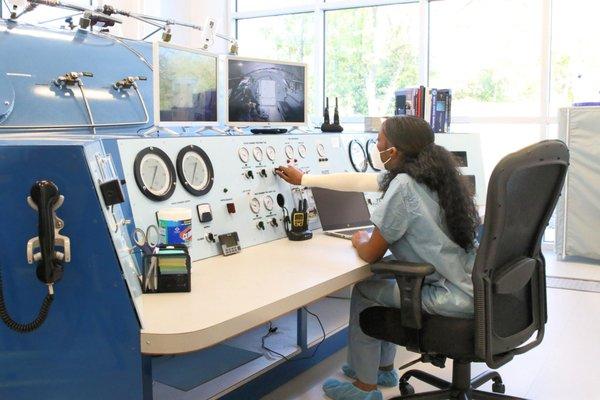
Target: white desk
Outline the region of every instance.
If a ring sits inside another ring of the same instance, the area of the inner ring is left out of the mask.
[[[350,241],[324,235],[321,231],[316,231],[312,240],[301,242],[294,242],[283,239],[245,249],[241,253],[227,257],[215,257],[195,262],[192,268],[192,292],[180,294],[143,294],[141,313],[141,349],[143,354],[174,354],[194,351],[209,347],[319,299],[331,293],[371,276],[370,268],[366,262],[359,258]]]

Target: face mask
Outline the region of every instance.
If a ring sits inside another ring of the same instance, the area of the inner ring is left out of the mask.
[[[384,162],[381,159],[381,154],[387,152],[392,149],[390,148],[380,152],[377,148],[376,146],[372,146],[370,150],[370,157],[372,162],[372,166],[376,169],[378,170],[382,170],[386,169],[385,166],[391,159],[391,157],[389,158]]]

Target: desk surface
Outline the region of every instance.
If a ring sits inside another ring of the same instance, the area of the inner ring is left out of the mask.
[[[171,354],[188,352],[206,348],[319,299],[335,291],[369,277],[371,273],[368,264],[358,257],[350,241],[328,236],[317,230],[312,240],[301,242],[294,242],[283,239],[245,249],[239,254],[226,257],[220,256],[194,262],[192,269],[192,292],[180,294],[147,294],[142,296],[141,319],[141,349],[144,354]]]

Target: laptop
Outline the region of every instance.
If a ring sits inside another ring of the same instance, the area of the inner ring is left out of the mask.
[[[374,226],[370,219],[370,215],[365,198],[363,193],[357,192],[347,192],[337,191],[319,188],[312,188],[312,193],[323,230],[325,234],[346,239],[351,239],[353,234],[361,230],[372,232]]]

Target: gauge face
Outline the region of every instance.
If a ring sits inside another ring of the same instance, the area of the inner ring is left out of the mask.
[[[257,162],[258,160],[258,162],[262,161],[263,157],[263,150],[259,147],[254,147],[253,151],[253,155]]]
[[[326,157],[326,151],[325,147],[322,143],[318,143],[317,146],[317,152],[320,158],[321,157]]]
[[[363,146],[356,140],[352,140],[349,145],[349,154],[351,163],[356,172],[365,172],[367,168],[367,160]]]
[[[291,145],[286,145],[284,150],[285,150],[286,157],[289,159],[294,159],[295,154],[294,149]]]
[[[261,204],[259,200],[255,197],[250,200],[250,208],[253,213],[258,214],[260,210],[261,206]]]
[[[376,168],[374,165],[372,158],[371,153],[373,150],[377,145],[377,141],[374,139],[369,139],[366,144],[366,150],[368,161],[372,169],[376,171],[380,171],[380,169]]]
[[[167,154],[158,148],[150,147],[139,152],[134,163],[134,174],[137,185],[144,195],[152,200],[161,201],[168,199],[173,194],[176,185],[175,176],[175,170],[172,163]]]
[[[274,161],[275,161],[276,153],[275,147],[269,146],[266,148],[266,153],[269,160]]]
[[[264,198],[264,205],[267,210],[270,211],[273,209],[274,205],[274,201],[272,197],[268,195]]]
[[[298,152],[300,156],[300,157],[305,158],[307,154],[307,150],[305,145],[301,144],[298,147]]]
[[[214,179],[214,172],[208,155],[200,148],[194,145],[190,145],[182,149],[179,153],[177,159],[177,171],[180,181],[185,189],[193,195],[200,196],[209,192],[212,187]]]
[[[238,151],[238,155],[241,161],[245,163],[247,163],[249,160],[249,152],[247,148],[243,147],[241,147]]]

